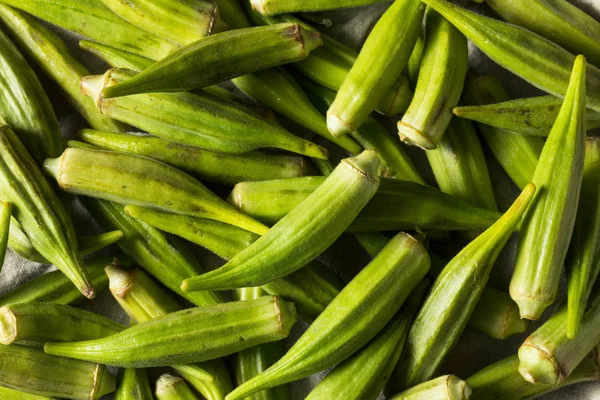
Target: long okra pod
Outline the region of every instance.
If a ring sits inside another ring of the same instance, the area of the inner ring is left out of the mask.
[[[452,110],[457,104],[461,96],[468,67],[468,56],[467,41],[463,34],[432,8],[428,8],[425,15],[425,41],[418,80],[416,85],[415,94],[407,111],[397,125],[400,138],[406,143],[418,146],[427,150],[435,149],[446,130],[452,117]]]
[[[533,85],[555,96],[564,97],[568,90],[570,72],[575,61],[575,56],[554,43],[532,32],[514,25],[483,16],[466,10],[445,0],[422,0],[428,5],[436,10],[452,23],[476,46],[498,64],[519,76]],[[587,84],[587,107],[600,112],[600,69],[588,65]]]
[[[536,205],[525,214],[521,228],[514,270],[510,285],[511,296],[519,306],[521,317],[534,320],[538,319],[546,308],[553,303],[557,295],[560,276],[575,223],[581,185],[585,142],[585,121],[584,117],[586,88],[585,84],[586,70],[586,62],[582,55],[576,59],[568,92],[556,122],[545,144],[532,180],[539,189]]]
[[[156,383],[156,390],[155,392],[157,400],[199,400],[197,396],[192,391],[183,378],[167,374],[161,375]]]
[[[24,392],[3,387],[0,386],[0,397],[4,399],[11,400],[53,400],[53,398],[46,396],[37,395]]]
[[[314,373],[335,365],[349,357],[373,338],[391,319],[427,272],[430,265],[427,253],[419,241],[407,234],[401,233],[394,237],[378,256],[357,275],[340,293],[310,326],[286,354],[276,363],[264,372],[238,387],[225,398],[229,400],[238,400],[264,389],[300,379]]]
[[[336,0],[332,1],[316,0],[251,0],[252,7],[264,15],[273,15],[286,13],[305,12],[310,12],[328,10],[343,8],[349,8],[362,6],[379,2],[383,0]]]
[[[366,150],[357,157],[344,159],[334,171],[314,193],[310,195],[289,214],[276,224],[265,234],[250,246],[238,254],[222,267],[206,274],[185,280],[181,287],[186,291],[239,288],[264,284],[287,275],[297,270],[319,255],[339,237],[375,193],[379,185],[377,170],[380,162],[375,150]]]
[[[396,0],[376,24],[366,41],[356,61],[339,90],[334,101],[327,114],[327,124],[330,132],[335,136],[341,136],[356,130],[380,102],[382,98],[387,91],[399,77],[406,66],[413,47],[419,35],[425,6],[419,0]]]
[[[146,369],[122,369],[120,379],[115,394],[115,400],[153,400],[148,373]]]
[[[0,210],[0,272],[3,266],[7,248],[11,223],[12,205],[7,202],[2,202],[0,205],[1,209]]]
[[[493,225],[474,240],[452,259],[437,278],[429,295],[411,328],[403,356],[396,369],[394,376],[390,381],[392,391],[399,391],[429,380],[435,376],[449,352],[454,347],[467,324],[486,284],[495,261],[532,200],[536,187],[532,184],[527,186],[508,211]]]
[[[444,400],[469,400],[472,391],[468,383],[453,375],[445,375],[417,385],[390,398],[390,400],[425,400],[429,399]]]

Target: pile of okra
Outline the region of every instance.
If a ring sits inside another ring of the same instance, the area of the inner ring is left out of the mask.
[[[305,398],[312,400],[399,400],[530,399],[574,383],[600,380],[600,251],[600,140],[592,135],[600,123],[600,22],[567,0],[487,0],[475,7],[446,0],[396,0],[388,3],[358,51],[324,33],[319,11],[365,6],[379,0],[0,0],[0,260],[8,249],[24,259],[57,267],[0,294],[0,400],[76,399],[159,400],[290,400],[290,384],[321,372],[324,376]],[[455,376],[447,361],[465,331],[477,331],[498,341],[520,333],[524,339],[515,355],[496,361],[470,376]],[[469,69],[468,41],[495,63],[545,93],[538,97],[511,99],[499,78]],[[342,280],[321,257],[341,236],[362,247],[371,260],[350,281]],[[131,321],[127,326],[79,307],[106,288]],[[521,192],[508,208],[499,207],[487,166],[493,158]],[[50,99],[64,99],[86,122],[74,140],[66,140]],[[111,66],[91,73],[51,25],[79,34],[79,46]],[[489,276],[510,237],[518,244],[508,288]],[[73,211],[83,206],[103,232],[83,237]],[[225,261],[210,271],[195,256],[198,245]],[[47,95],[45,81],[61,89],[61,97]],[[382,117],[397,122],[397,134],[382,126]],[[565,271],[567,295],[562,302],[558,286]],[[458,251],[442,251],[448,241],[459,243]],[[422,155],[426,169],[415,167],[414,154]],[[284,342],[294,327],[300,338]]]

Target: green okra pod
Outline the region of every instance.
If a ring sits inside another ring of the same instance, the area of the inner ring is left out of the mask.
[[[450,350],[454,347],[467,324],[486,284],[495,261],[532,200],[536,186],[529,184],[505,214],[493,225],[480,235],[468,245],[448,263],[436,280],[425,303],[419,312],[409,334],[403,355],[390,382],[391,392],[397,392],[427,381],[435,377]]]
[[[423,278],[410,296],[405,304],[385,327],[365,346],[333,369],[310,393],[305,399],[314,400],[340,398],[351,400],[374,400],[378,397],[388,380],[402,352],[407,335],[414,318],[423,300],[426,296],[430,283],[427,278]]]
[[[251,0],[252,7],[263,15],[274,15],[287,13],[304,12],[311,12],[344,8],[353,8],[380,2],[383,0],[336,0],[332,1],[318,0]]]
[[[275,179],[282,179],[303,176],[307,170],[303,157],[274,154],[257,151],[235,155],[218,153],[165,140],[160,138],[142,134],[129,134],[106,132],[84,129],[79,134],[82,140],[86,142],[107,150],[122,152],[152,158],[194,174],[203,180],[221,184],[232,185],[242,181],[257,181]]]
[[[238,29],[212,35],[183,47],[126,81],[113,86],[104,88],[101,95],[106,98],[153,92],[181,91],[200,88],[260,70],[306,58],[311,51],[322,44],[318,33],[306,29],[298,24],[283,23],[271,26]]]
[[[0,386],[0,397],[7,400],[53,400],[53,398],[45,396],[37,395],[24,392],[3,387]]]
[[[584,117],[586,89],[586,62],[582,55],[576,59],[568,92],[556,122],[545,144],[533,177],[532,181],[539,189],[539,195],[534,206],[525,214],[521,228],[514,269],[510,285],[510,295],[519,306],[521,317],[534,320],[538,319],[546,308],[553,303],[556,297],[561,273],[574,227],[582,179],[585,142],[585,121]]]
[[[167,140],[229,154],[240,154],[260,148],[270,147],[282,149],[317,158],[327,158],[327,150],[308,141],[300,138],[250,112],[242,105],[220,99],[210,95],[201,93],[163,93],[143,94],[112,99],[100,99],[99,92],[105,87],[109,87],[116,82],[127,82],[127,78],[131,76],[131,71],[116,69],[112,69],[102,76],[92,76],[82,79],[82,90],[91,97],[97,100],[97,105],[103,114],[136,127]]]
[[[600,141],[596,138],[588,138],[585,143],[583,174],[579,204],[572,238],[565,263],[567,273],[568,291],[568,311],[567,334],[570,340],[577,336],[589,296],[600,271]]]
[[[453,375],[445,375],[417,385],[390,398],[390,400],[426,400],[430,399],[443,400],[469,400],[472,391],[467,382]]]
[[[422,0],[429,6],[433,8],[445,17],[463,33],[477,47],[497,63],[538,88],[558,97],[565,97],[569,85],[571,69],[575,61],[575,56],[556,44],[532,32],[520,27],[468,11],[445,0]],[[588,65],[587,84],[587,107],[600,113],[600,69]]]
[[[541,138],[525,137],[511,134],[502,129],[477,122],[477,129],[481,137],[504,170],[518,187],[522,190],[532,179],[545,141]],[[510,99],[498,78],[491,76],[475,76],[471,74],[467,78],[463,99],[469,104],[482,105],[506,101]],[[510,115],[519,115],[515,113]]]
[[[46,343],[43,349],[46,353],[84,360],[95,360],[104,364],[126,367],[151,367],[175,365],[210,360],[232,354],[259,344],[285,339],[297,319],[294,305],[272,296],[266,296],[259,299],[240,302],[233,302],[207,306],[179,311],[135,325],[117,334],[101,339],[87,341],[66,343]]]
[[[299,269],[324,251],[342,234],[361,210],[375,193],[379,185],[377,170],[380,162],[375,150],[366,150],[357,157],[344,159],[318,189],[304,200],[289,214],[284,217],[255,242],[234,257],[221,268],[203,275],[187,279],[183,282],[182,287],[184,291],[223,289],[230,289],[264,284],[287,275]]]
[[[425,15],[425,40],[419,73],[414,96],[406,112],[397,125],[400,139],[408,144],[418,146],[427,150],[435,149],[450,123],[452,116],[452,110],[457,104],[461,96],[468,67],[468,54],[467,41],[463,34],[448,21],[429,6]]]
[[[162,374],[156,382],[156,389],[155,393],[157,400],[200,400],[192,391],[183,378],[171,375],[172,374]]]
[[[65,43],[57,36],[33,18],[18,11],[4,5],[0,5],[0,21],[23,51],[42,69],[44,73],[58,83],[70,104],[82,115],[93,128],[103,130],[118,131],[122,130],[122,125],[108,117],[101,115],[96,108],[93,101],[82,93],[80,89],[80,78],[89,75],[89,71],[78,61],[72,56]]]
[[[148,373],[146,369],[128,369],[130,368],[121,370],[120,379],[115,394],[115,400],[153,400]]]
[[[37,395],[77,400],[96,400],[109,393],[114,392],[116,384],[116,380],[103,365],[79,361],[45,354],[41,349],[16,345],[0,346],[0,386]]]
[[[178,214],[196,216],[229,223],[257,233],[264,233],[269,229],[260,223],[242,214],[214,194],[198,181],[189,175],[163,163],[144,157],[106,151],[89,149],[67,148],[60,158],[45,160],[44,165],[47,172],[56,179],[61,188],[70,193],[99,198],[120,203],[141,205]]]
[[[377,23],[369,35],[359,55],[339,90],[333,103],[327,113],[327,124],[330,132],[335,136],[341,136],[356,130],[380,102],[383,96],[399,77],[406,66],[413,47],[419,35],[425,6],[419,0],[396,0]]]
[[[430,265],[429,258],[426,251],[418,240],[405,233],[400,233],[394,237],[378,256],[353,279],[317,318],[286,354],[276,363],[264,372],[241,385],[227,396],[225,400],[238,400],[264,389],[297,380],[335,365],[346,359],[365,345],[388,323],[427,272]]]
[[[121,68],[136,71],[140,71],[145,69],[152,65],[155,61],[151,59],[101,43],[88,40],[81,40],[79,43],[79,47],[96,55],[101,58],[113,67]]]
[[[52,341],[69,341],[92,340],[112,335],[123,330],[123,326],[104,317],[88,311],[61,304],[46,302],[31,302],[8,305],[0,308],[0,344],[7,345],[20,341],[26,341],[42,343]]]
[[[11,223],[12,205],[7,202],[2,202],[0,205],[1,209],[0,210],[0,272],[3,266],[7,248],[8,242]]]
[[[415,88],[417,84],[420,72],[424,49],[425,43],[422,37],[418,37],[408,62],[407,69],[407,73],[411,88]]]

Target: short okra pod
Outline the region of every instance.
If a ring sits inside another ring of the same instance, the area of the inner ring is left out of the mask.
[[[7,248],[11,223],[12,205],[7,202],[2,202],[0,205],[1,209],[0,210],[0,272],[3,266]]]
[[[519,239],[514,270],[510,285],[511,296],[519,306],[521,317],[534,320],[538,319],[546,308],[553,303],[556,297],[561,273],[574,227],[582,179],[585,143],[585,121],[584,117],[586,88],[585,82],[586,72],[586,64],[584,56],[579,56],[575,63],[568,92],[556,122],[545,144],[532,180],[539,189],[539,194],[535,204],[524,216]]]
[[[357,59],[339,90],[334,102],[327,112],[327,124],[330,132],[335,136],[341,136],[356,130],[380,102],[386,92],[400,76],[408,61],[411,51],[419,35],[425,6],[419,0],[396,0],[377,23],[368,37]]]
[[[467,382],[453,375],[445,375],[420,384],[394,396],[389,400],[427,400],[431,399],[442,400],[469,400],[472,391]]]
[[[336,0],[332,1],[314,0],[251,0],[252,7],[264,15],[274,15],[287,13],[304,12],[311,12],[345,8],[359,7],[383,1],[381,0]]]
[[[452,110],[457,104],[461,96],[468,67],[468,56],[467,41],[463,34],[455,28],[453,25],[429,6],[425,15],[425,41],[419,74],[414,96],[408,109],[398,124],[398,130],[401,140],[408,144],[418,146],[427,150],[435,149],[446,130],[452,117]]]
[[[183,378],[167,374],[161,375],[156,383],[156,389],[155,393],[158,400],[199,400],[197,396],[192,391]]]
[[[357,157],[344,159],[316,191],[310,195],[291,212],[277,223],[255,242],[231,259],[225,266],[203,275],[185,280],[181,287],[186,291],[224,289],[262,285],[296,271],[319,255],[333,243],[346,229],[375,193],[379,185],[377,170],[380,162],[375,150],[366,150]]]
[[[124,369],[121,371],[120,378],[115,394],[115,400],[152,400],[153,398],[149,377],[146,369],[138,368],[140,369]]]
[[[480,235],[468,245],[448,263],[436,280],[410,331],[403,355],[391,380],[391,392],[400,391],[431,379],[435,377],[450,351],[458,341],[468,322],[487,282],[492,268],[500,252],[531,202],[535,191],[535,185],[529,184],[505,214],[493,225]]]
[[[575,56],[556,44],[532,32],[520,27],[468,11],[445,0],[422,0],[429,6],[435,9],[453,24],[477,47],[501,66],[509,70],[538,88],[556,96],[562,97],[566,95],[572,67],[575,61]],[[600,113],[600,69],[588,65],[587,84],[587,107]]]
[[[271,26],[240,29],[215,34],[185,46],[157,62],[127,81],[103,89],[101,96],[106,98],[153,92],[164,92],[181,91],[200,88],[260,70],[303,59],[315,48],[323,44],[317,32],[308,30],[298,24],[283,23]]]
[[[17,345],[0,346],[0,386],[38,395],[76,400],[96,400],[107,394],[115,391],[116,381],[115,377],[108,372],[105,366],[98,364],[69,359],[46,354],[40,349]]]
[[[12,389],[7,388],[0,386],[0,397],[7,400],[54,400],[51,397],[33,394],[28,393]]]

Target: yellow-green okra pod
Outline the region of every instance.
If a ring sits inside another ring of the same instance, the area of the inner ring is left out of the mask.
[[[318,33],[306,29],[298,24],[283,23],[271,26],[238,29],[212,35],[183,47],[126,81],[104,89],[101,96],[106,98],[153,92],[165,92],[180,91],[200,88],[260,70],[306,58],[311,51],[322,44]]]
[[[377,257],[358,274],[340,293],[318,317],[285,355],[276,363],[264,372],[241,385],[227,396],[225,400],[238,400],[264,389],[300,379],[333,366],[346,359],[365,345],[390,321],[427,272],[430,265],[429,258],[426,251],[418,240],[405,233],[400,233],[393,238]]]
[[[7,248],[11,223],[12,205],[7,202],[2,202],[0,205],[1,209],[0,210],[0,272],[3,266]]]
[[[539,194],[535,204],[525,215],[521,227],[514,269],[510,285],[510,295],[519,306],[521,317],[533,320],[537,320],[546,308],[553,303],[557,295],[560,277],[575,223],[582,179],[585,143],[585,131],[586,61],[582,55],[576,59],[568,92],[555,124],[545,144],[532,180],[539,189]]]
[[[106,394],[114,392],[116,384],[116,378],[108,372],[105,366],[98,364],[69,359],[46,354],[40,349],[17,345],[0,346],[0,386],[37,395],[77,400],[97,400]]]
[[[408,109],[398,124],[398,130],[401,140],[408,144],[418,146],[427,150],[435,149],[446,130],[452,117],[452,110],[457,104],[461,96],[468,67],[468,58],[467,39],[453,25],[429,6],[425,15],[425,40],[419,75],[414,96]]]
[[[329,130],[334,136],[338,137],[356,130],[377,106],[387,91],[400,76],[407,64],[414,45],[419,35],[425,6],[419,0],[395,0],[390,7],[377,23],[368,37],[360,53],[338,92],[334,102],[327,112],[327,123]]]
[[[252,7],[264,15],[274,15],[286,13],[305,12],[310,12],[346,8],[358,7],[383,1],[381,0],[295,0],[251,0]]]
[[[445,375],[417,385],[390,398],[390,400],[427,400],[431,399],[442,400],[469,400],[472,391],[468,383],[454,375]]]
[[[406,303],[383,329],[368,343],[361,349],[333,369],[310,393],[305,399],[310,400],[315,400],[341,398],[348,400],[374,400],[378,397],[388,380],[402,352],[407,335],[414,318],[426,295],[430,285],[428,278],[423,278],[408,299]]]
[[[90,52],[101,58],[111,66],[136,71],[140,71],[147,68],[152,65],[155,61],[149,58],[144,57],[134,53],[129,52],[101,43],[88,40],[82,40],[78,42],[80,48]]]
[[[422,1],[440,13],[454,25],[477,47],[497,63],[538,88],[558,97],[564,97],[567,92],[572,67],[575,61],[575,56],[556,44],[532,32],[520,27],[468,11],[445,0],[424,0]],[[587,107],[600,113],[600,69],[588,65],[587,84]]]
[[[407,69],[407,73],[410,84],[412,89],[415,88],[418,81],[418,77],[420,73],[421,66],[425,44],[425,43],[422,37],[418,37],[408,62]]]
[[[310,195],[291,212],[283,218],[250,246],[235,256],[221,268],[199,276],[187,279],[183,282],[182,287],[184,291],[228,289],[261,285],[287,275],[299,269],[318,256],[334,242],[346,229],[375,193],[379,185],[377,170],[380,162],[375,150],[366,150],[358,156],[344,159],[316,191]]]
[[[475,239],[450,261],[437,278],[409,333],[403,355],[390,382],[390,393],[397,392],[427,381],[435,377],[450,351],[458,341],[468,322],[487,282],[492,268],[500,252],[532,200],[536,187],[532,184],[527,186],[510,208],[498,221]]]
[[[192,391],[183,378],[171,375],[172,374],[162,374],[156,382],[156,388],[155,393],[157,400],[200,400]]]
[[[0,386],[0,397],[7,400],[53,400],[53,398],[24,392],[3,387]]]
[[[153,400],[153,397],[148,374],[147,369],[131,369],[123,369],[120,374],[120,379],[115,394],[115,400]]]

